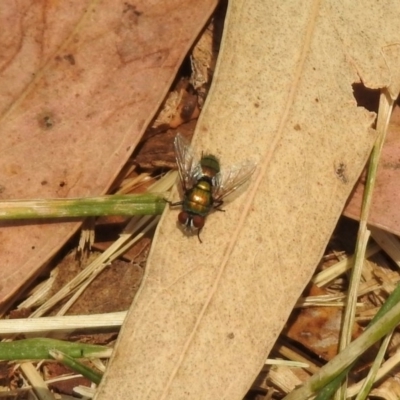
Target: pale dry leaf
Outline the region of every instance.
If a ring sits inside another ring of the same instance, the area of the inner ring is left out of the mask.
[[[284,324],[318,263],[346,200],[368,157],[376,136],[371,126],[376,116],[356,104],[351,85],[361,79],[366,86],[381,87],[390,83],[391,71],[382,54],[382,47],[399,42],[398,20],[400,16],[400,2],[369,2],[365,3],[329,1],[290,1],[232,0],[229,6],[221,52],[211,92],[199,122],[194,144],[198,152],[210,150],[221,158],[222,168],[253,157],[258,157],[259,167],[247,192],[227,206],[225,212],[210,215],[202,233],[203,245],[194,237],[186,237],[176,226],[177,211],[167,211],[161,221],[142,285],[124,324],[115,352],[98,393],[96,400],[133,397],[140,399],[242,399],[259,371]]]
[[[176,0],[152,2],[141,0],[131,3],[121,0],[110,2],[71,0],[67,2],[27,1],[21,2],[0,2],[0,45],[2,49],[0,57],[0,130],[1,140],[0,177],[1,199],[74,197],[98,195],[106,191],[126,161],[163,100],[184,57],[215,6],[216,0],[204,2]],[[11,223],[2,221],[0,231],[0,302],[4,302],[38,273],[39,269],[79,227],[79,223],[59,221],[34,221]]]

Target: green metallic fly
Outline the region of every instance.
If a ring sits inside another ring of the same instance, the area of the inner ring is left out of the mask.
[[[223,203],[223,199],[236,190],[248,180],[255,170],[256,166],[254,162],[249,161],[221,172],[219,159],[211,154],[203,154],[199,161],[195,156],[190,144],[178,133],[174,142],[176,157],[182,190],[183,200],[175,203],[170,203],[170,206],[182,206],[182,210],[178,216],[179,223],[187,230],[192,232],[197,231],[197,236],[201,243],[200,234],[201,230],[204,226],[206,217],[211,211],[215,210],[224,211],[220,209]]]

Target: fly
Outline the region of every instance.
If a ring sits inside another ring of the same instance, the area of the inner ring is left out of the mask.
[[[256,166],[254,162],[249,161],[221,172],[220,164],[218,158],[212,154],[203,154],[199,161],[195,156],[190,144],[179,134],[177,134],[174,143],[180,181],[182,188],[183,199],[179,202],[169,203],[171,207],[178,206],[182,206],[182,210],[178,215],[178,221],[186,230],[197,231],[197,236],[201,243],[200,232],[204,226],[207,215],[214,210],[225,211],[220,208],[223,203],[223,199],[243,185],[250,177],[254,171]]]

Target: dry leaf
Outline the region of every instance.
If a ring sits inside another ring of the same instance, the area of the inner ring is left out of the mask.
[[[306,307],[292,313],[284,333],[288,337],[294,341],[301,344],[315,354],[321,359],[329,361],[337,354],[340,330],[342,325],[343,311],[342,307],[319,306],[317,307]],[[318,296],[328,294],[326,289],[312,285],[306,292],[306,296]],[[353,337],[359,336],[362,332],[361,327],[356,324],[353,330]]]
[[[378,88],[389,84],[395,63],[387,63],[381,52],[383,46],[400,42],[398,26],[400,3],[369,2],[361,4],[355,3],[289,1],[232,0],[229,6],[221,52],[212,88],[198,126],[194,144],[198,152],[210,150],[221,158],[222,168],[256,156],[259,161],[259,168],[248,191],[226,207],[226,213],[214,213],[207,220],[200,244],[195,236],[187,238],[176,226],[177,211],[167,211],[160,223],[143,282],[123,327],[115,352],[98,392],[97,400],[133,397],[139,399],[242,399],[260,369],[299,296],[312,275],[350,192],[363,168],[377,134],[370,128],[375,115],[356,105],[351,85],[361,79],[366,86]]]
[[[400,236],[400,209],[398,206],[400,202],[400,191],[398,190],[400,181],[400,138],[399,134],[400,128],[400,107],[394,108],[392,119],[382,153],[377,175],[370,215],[368,222],[372,225],[393,233]],[[344,211],[344,215],[355,219],[359,219],[361,211],[362,198],[364,191],[365,175],[363,175],[352,194]]]
[[[134,4],[124,1],[103,2],[74,0],[67,2],[27,1],[23,2],[2,2],[0,6],[0,45],[2,49],[0,60],[1,69],[0,82],[1,136],[0,183],[2,199],[72,197],[97,195],[105,192],[128,158],[165,96],[183,59],[200,30],[205,24],[217,1],[213,0],[205,2],[175,0],[152,2],[136,0]],[[4,302],[16,291],[37,273],[39,269],[79,227],[79,223],[54,221],[50,223],[29,221],[16,223],[2,222],[0,232],[0,279],[1,283],[0,302]]]

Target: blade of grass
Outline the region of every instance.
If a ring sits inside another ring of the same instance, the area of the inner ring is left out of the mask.
[[[49,359],[49,351],[52,350],[57,349],[72,357],[77,358],[100,357],[101,354],[105,352],[109,352],[109,348],[104,346],[81,343],[70,342],[53,339],[43,338],[36,338],[32,339],[27,339],[8,342],[0,342],[0,360],[32,360]]]
[[[378,137],[371,154],[363,200],[355,254],[355,261],[350,280],[350,285],[348,293],[348,302],[345,311],[343,321],[343,327],[339,343],[339,352],[343,350],[351,341],[352,330],[354,326],[358,288],[361,277],[361,274],[366,247],[370,233],[367,229],[367,225],[372,201],[372,196],[376,180],[377,171],[381,154],[387,131],[388,126],[394,103],[394,101],[386,89],[382,89],[380,95],[379,110],[377,124]],[[346,379],[343,385],[342,385],[335,398],[339,400],[346,397],[346,392],[347,384]]]
[[[348,292],[342,326],[341,334],[339,342],[339,352],[345,349],[351,341],[352,334],[355,321],[355,317],[360,280],[364,262],[366,249],[370,234],[370,232],[366,228],[366,223],[362,225],[360,221],[360,224],[356,246],[354,266],[351,271],[350,283]],[[342,385],[335,395],[335,399],[338,400],[346,398],[347,381],[346,376]],[[368,214],[363,216],[368,218]]]
[[[58,350],[50,350],[48,354],[56,360],[56,361],[60,362],[75,372],[87,378],[96,384],[100,384],[102,378],[102,374],[97,372],[85,365],[64,353]]]
[[[166,203],[164,199],[169,193],[148,193],[144,194],[118,195],[111,195],[88,198],[52,199],[20,200],[4,201],[0,202],[0,220],[48,218],[83,217],[113,215],[129,216],[140,215],[156,215],[161,214],[165,207]]]
[[[360,391],[357,396],[355,400],[365,400],[369,394],[376,377],[379,369],[383,360],[387,349],[393,335],[393,331],[387,335],[381,345],[378,353]]]

